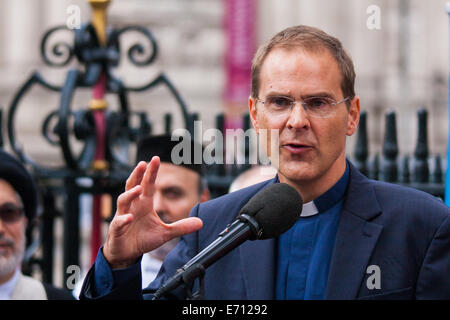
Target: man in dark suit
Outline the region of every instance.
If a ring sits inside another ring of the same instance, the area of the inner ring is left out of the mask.
[[[394,185],[370,180],[359,173],[345,157],[346,136],[353,135],[357,128],[360,112],[360,101],[354,91],[355,74],[352,61],[338,40],[315,28],[299,26],[283,30],[258,49],[252,64],[252,91],[249,100],[249,112],[254,129],[266,141],[261,141],[277,170],[276,178],[193,207],[190,218],[168,225],[160,221],[151,206],[159,160],[156,156],[147,165],[140,163],[128,179],[126,190],[118,199],[118,209],[103,247],[83,286],[81,298],[147,298],[185,263],[212,242],[235,217],[250,198],[264,188],[275,183],[287,183],[298,191],[304,202],[301,216],[295,225],[277,239],[247,241],[208,268],[204,280],[206,299],[450,299],[450,289],[450,209],[440,201],[422,192]],[[185,235],[175,249],[167,256],[158,276],[142,293],[140,287],[139,260],[142,254],[179,235]],[[168,297],[184,299],[187,294],[179,287]],[[278,130],[278,135],[265,134],[268,130]],[[199,286],[195,281],[193,291]]]

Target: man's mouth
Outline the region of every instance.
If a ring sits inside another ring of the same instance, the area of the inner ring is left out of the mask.
[[[3,255],[8,254],[12,249],[13,251],[13,246],[9,243],[0,242],[0,256]]]
[[[296,154],[301,154],[305,152],[310,151],[312,148],[312,146],[310,145],[299,143],[295,143],[289,143],[283,144],[283,147],[291,153]]]
[[[4,239],[0,240],[0,249],[3,248],[10,248],[14,247],[14,242],[12,240],[3,238]]]

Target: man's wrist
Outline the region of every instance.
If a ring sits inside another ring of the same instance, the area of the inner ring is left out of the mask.
[[[139,261],[139,258],[128,260],[116,260],[110,257],[107,251],[103,247],[102,251],[105,259],[112,271],[113,270],[120,269],[124,269],[129,267],[135,264]]]
[[[130,262],[125,262],[112,264],[108,262],[109,265],[112,270],[123,269],[127,268],[137,263],[139,259],[137,259]]]

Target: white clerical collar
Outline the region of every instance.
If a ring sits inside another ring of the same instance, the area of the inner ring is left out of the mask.
[[[315,215],[319,212],[316,206],[313,201],[310,201],[310,202],[303,204],[302,211],[300,216],[302,217],[306,217]]]
[[[0,285],[0,300],[10,300],[13,292],[17,283],[19,276],[21,272],[19,268],[17,268],[13,276],[6,282]]]

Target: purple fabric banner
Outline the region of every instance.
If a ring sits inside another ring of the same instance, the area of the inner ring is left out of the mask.
[[[225,8],[225,14],[224,25],[226,41],[225,53],[225,64],[226,82],[224,90],[224,98],[227,109],[235,109],[233,110],[225,110],[228,115],[226,123],[226,127],[240,127],[238,118],[236,113],[246,107],[251,87],[251,63],[253,55],[255,51],[255,36],[254,34],[256,1],[252,0],[224,0]]]

